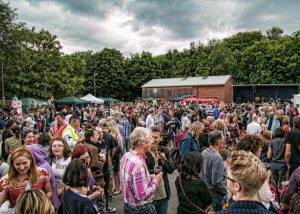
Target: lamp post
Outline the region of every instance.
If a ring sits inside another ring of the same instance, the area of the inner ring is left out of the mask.
[[[96,73],[94,71],[94,96],[96,96],[96,79],[95,81],[96,77]]]
[[[3,48],[3,37],[4,36],[0,35],[1,49],[1,77],[2,93],[2,98],[4,103],[5,101],[4,86],[4,74],[3,67],[4,63]]]
[[[1,75],[2,89],[2,96],[3,102],[5,102],[4,87],[4,79],[3,64],[4,64],[3,61],[3,50],[1,51],[2,55],[1,53],[2,57],[2,58],[1,62],[2,60],[1,65]]]

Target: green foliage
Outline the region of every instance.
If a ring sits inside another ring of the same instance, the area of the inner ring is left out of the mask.
[[[124,58],[121,52],[115,49],[104,48],[102,51],[93,53],[88,58],[86,55],[87,61],[87,67],[85,77],[86,92],[94,93],[94,86],[96,90],[95,96],[110,97],[115,97],[120,99],[124,99],[125,93],[124,88],[127,82],[125,73],[124,68]]]
[[[136,53],[125,58],[119,50],[107,48],[96,52],[86,51],[65,55],[61,52],[61,46],[56,36],[45,30],[38,31],[26,27],[25,23],[19,21],[15,10],[11,9],[9,5],[0,0],[0,53],[3,58],[5,93],[6,98],[11,98],[16,94],[19,98],[28,97],[33,97],[46,100],[51,97],[60,98],[73,95],[78,96],[91,93],[99,97],[112,97],[124,100],[132,100],[141,95],[141,86],[150,80],[156,78],[186,77],[195,76],[224,75],[232,74],[235,84],[276,83],[300,83],[300,30],[296,31],[290,35],[284,35],[282,29],[278,27],[271,27],[264,35],[261,31],[240,32],[230,37],[220,40],[212,39],[206,43],[198,42],[191,42],[190,47],[180,51],[176,49],[168,50],[165,54],[154,56],[148,52]]]
[[[126,89],[126,97],[125,95],[126,100],[134,99],[135,97],[140,96],[141,96],[141,86],[152,79],[164,77],[164,76],[162,68],[163,68],[163,64],[162,63],[160,68],[158,62],[162,62],[163,59],[167,70],[168,72],[168,64],[167,66],[168,61],[164,58],[161,56],[162,57],[153,58],[151,53],[147,52],[142,52],[142,54],[135,54],[131,55],[131,57],[125,60],[125,64],[126,78],[127,79],[125,87]]]

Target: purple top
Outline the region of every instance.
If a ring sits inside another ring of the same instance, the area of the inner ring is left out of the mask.
[[[89,175],[88,182],[89,190],[87,194],[88,196],[94,193],[93,187],[95,184],[95,180],[90,172],[89,171]],[[95,199],[91,201],[94,203],[97,201]]]
[[[51,200],[53,205],[56,209],[59,208],[60,204],[60,200],[58,198],[55,181],[55,176],[51,166],[50,165],[46,160],[46,155],[45,148],[41,145],[37,144],[33,144],[26,147],[29,149],[33,156],[36,162],[36,165],[47,170],[50,176],[50,181],[52,192]]]

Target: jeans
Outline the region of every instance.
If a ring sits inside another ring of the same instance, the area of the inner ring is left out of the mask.
[[[100,198],[96,199],[96,203],[95,204],[99,213],[103,213],[106,207],[105,204],[106,206],[106,202],[105,197]]]
[[[224,200],[223,198],[216,197],[212,197],[212,205],[215,212],[223,210]]]
[[[130,146],[129,139],[125,139],[124,142],[123,150],[123,154],[124,154],[130,150]]]
[[[281,183],[286,180],[287,169],[283,167],[283,168],[276,170],[278,169],[271,169],[272,174],[272,178],[274,181],[278,189],[279,188],[281,187]]]
[[[125,203],[124,208],[124,214],[157,214],[156,209],[155,211],[155,206],[152,204],[148,204],[143,208],[138,209],[130,207],[129,205]]]
[[[157,214],[167,214],[168,212],[168,202],[170,201],[166,198],[159,200],[155,200],[153,203],[155,207]]]

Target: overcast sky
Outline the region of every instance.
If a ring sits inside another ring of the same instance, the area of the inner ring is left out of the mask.
[[[126,56],[133,52],[149,51],[155,55],[165,53],[170,49],[182,49],[188,47],[191,42],[205,41],[215,38],[222,38],[230,36],[238,32],[245,31],[260,30],[264,32],[273,26],[280,26],[287,35],[300,29],[300,0],[6,0],[13,8],[17,8],[17,12],[21,20],[27,23],[27,27],[35,26],[37,30],[46,29],[57,36],[63,47],[63,52],[68,53],[84,50],[100,51],[105,47],[118,49]]]

